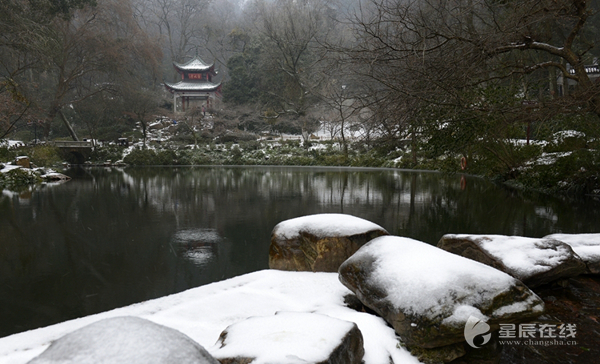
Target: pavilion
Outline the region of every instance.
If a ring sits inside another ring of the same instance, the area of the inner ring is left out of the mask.
[[[207,109],[215,105],[221,98],[221,83],[213,83],[212,78],[218,74],[214,68],[214,64],[206,64],[199,56],[195,56],[192,60],[182,64],[174,62],[172,63],[182,79],[176,83],[164,83],[167,90],[174,95],[173,104],[173,112],[176,113],[184,112],[194,107]]]

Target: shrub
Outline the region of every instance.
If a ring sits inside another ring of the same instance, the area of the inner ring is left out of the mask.
[[[7,162],[15,159],[17,155],[16,151],[5,146],[0,146],[0,162],[3,161]]]
[[[42,145],[39,145],[32,147],[28,154],[30,158],[31,162],[38,166],[45,167],[49,167],[60,163],[64,160],[60,156],[58,148],[52,146]]]
[[[115,161],[121,160],[123,157],[123,152],[124,148],[119,146],[113,145],[109,145],[100,147],[95,147],[90,157],[91,161],[98,162],[103,162],[108,160]]]
[[[154,165],[176,165],[180,164],[179,161],[179,157],[175,151],[171,150],[160,150],[155,153]]]
[[[149,149],[138,149],[134,149],[123,159],[125,163],[132,165],[156,165],[156,151]]]
[[[524,171],[517,177],[516,181],[522,185],[529,188],[550,192],[566,192],[576,194],[597,194],[600,189],[600,156],[597,152],[581,149],[570,153],[560,154],[556,156],[556,160],[543,164],[538,164]]]
[[[41,182],[41,178],[29,170],[27,170],[20,168],[11,170],[6,173],[0,173],[0,189],[4,188],[15,191],[20,191],[28,188],[28,186]]]
[[[261,143],[260,142],[256,140],[251,140],[253,141],[245,141],[240,143],[240,147],[245,151],[255,151],[260,149],[261,145]]]

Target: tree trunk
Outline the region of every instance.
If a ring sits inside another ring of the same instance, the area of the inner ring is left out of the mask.
[[[59,110],[58,113],[61,117],[71,136],[74,141],[79,141],[79,139],[76,134],[74,130],[62,111],[63,110]]]

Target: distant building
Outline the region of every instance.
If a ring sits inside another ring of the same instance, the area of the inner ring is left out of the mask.
[[[558,93],[562,96],[566,94],[565,90],[570,93],[577,83],[575,80],[570,79],[563,77],[562,73],[559,73],[558,80]],[[598,60],[599,59],[595,58],[593,64],[584,66],[587,74],[593,84],[600,76],[600,67],[598,64]],[[567,63],[567,69],[571,75],[575,75],[575,70]]]
[[[214,64],[207,64],[199,57],[198,56],[183,64],[173,62],[174,67],[181,77],[180,81],[176,83],[171,83],[165,82],[164,84],[167,90],[174,95],[173,104],[173,113],[183,112],[195,107],[208,109],[221,99],[221,84],[212,82],[213,78],[217,73],[214,68]]]

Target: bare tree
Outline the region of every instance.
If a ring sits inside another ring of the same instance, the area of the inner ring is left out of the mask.
[[[118,93],[119,85],[124,79],[136,79],[126,75],[135,73],[140,74],[140,69],[155,68],[155,58],[161,54],[135,22],[129,1],[105,0],[98,0],[95,6],[81,4],[63,16],[58,16],[44,22],[23,25],[22,31],[30,35],[28,44],[22,47],[14,47],[14,61],[5,63],[12,71],[7,73],[18,80],[25,96],[45,111],[44,135],[48,137],[51,125],[57,115],[61,118],[69,130],[74,140],[78,138],[63,111],[65,106],[74,107],[81,101],[104,92]]]
[[[164,65],[169,72],[173,72],[171,65],[173,61],[183,61],[187,57],[192,56],[198,51],[203,51],[200,47],[205,29],[205,24],[209,18],[208,10],[213,0],[135,0],[137,16],[141,19],[144,29],[157,35],[164,50]]]
[[[542,0],[537,2],[476,0],[371,0],[353,20],[360,35],[358,46],[350,50],[352,57],[363,65],[362,73],[400,94],[442,106],[466,107],[473,102],[469,91],[490,85],[500,80],[511,80],[523,88],[524,80],[537,73],[551,69],[560,73],[564,78],[576,81],[578,85],[577,94],[556,104],[550,96],[538,101],[554,105],[553,110],[575,104],[600,115],[600,99],[599,86],[592,83],[585,69],[586,58],[595,46],[588,21],[594,12],[588,0]],[[530,92],[524,92],[522,99],[531,97]]]
[[[341,85],[335,82],[321,92],[321,100],[327,105],[330,110],[328,114],[330,123],[338,125],[344,156],[348,159],[348,139],[347,135],[349,127],[358,126],[356,120],[362,108],[361,100],[352,94],[352,90],[349,90],[347,85]]]
[[[323,60],[322,50],[317,41],[319,37],[326,36],[328,29],[326,20],[327,4],[323,2],[280,0],[273,2],[260,1],[256,4],[256,8],[260,25],[259,30],[268,42],[270,51],[268,59],[265,64],[267,72],[272,72],[280,75],[280,80],[281,85],[272,92],[271,97],[278,102],[278,113],[293,113],[301,116],[305,114],[309,104],[308,99],[323,79],[319,76],[319,62]]]

